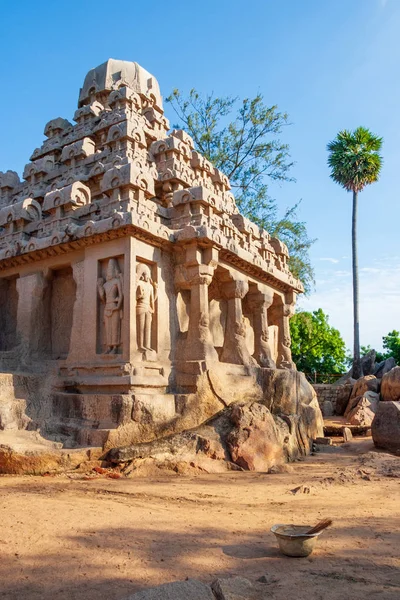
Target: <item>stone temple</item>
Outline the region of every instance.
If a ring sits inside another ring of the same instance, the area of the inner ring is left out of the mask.
[[[239,213],[227,177],[195,150],[192,138],[182,130],[169,131],[157,80],[137,63],[111,59],[88,73],[81,88],[73,124],[62,117],[49,121],[45,127],[43,144],[34,150],[21,178],[13,171],[0,172],[0,368],[1,372],[0,429],[39,429],[42,436],[71,448],[79,446],[111,447],[149,441],[201,425],[229,405],[239,401],[261,401],[270,411],[284,415],[290,433],[292,416],[302,425],[304,440],[321,431],[320,415],[315,396],[291,360],[289,322],[302,284],[289,273],[287,247]],[[270,391],[281,389],[279,403]]]

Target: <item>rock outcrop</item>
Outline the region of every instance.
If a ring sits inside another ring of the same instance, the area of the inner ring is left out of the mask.
[[[395,453],[400,453],[400,401],[392,401],[388,400],[379,403],[377,412],[372,424],[372,435],[374,443],[376,447],[385,449]]]
[[[388,372],[382,377],[381,390],[381,399],[384,401],[396,401],[400,400],[400,365],[392,369]]]

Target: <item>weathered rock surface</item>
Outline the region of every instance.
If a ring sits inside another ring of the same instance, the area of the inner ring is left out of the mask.
[[[101,448],[83,448],[71,450],[61,449],[62,443],[52,442],[41,437],[38,432],[21,430],[19,431],[9,430],[0,433],[0,474],[41,474],[47,472],[60,472],[77,467],[81,463],[86,460],[99,458],[102,453]]]
[[[376,377],[381,379],[385,374],[391,370],[396,366],[396,362],[394,358],[392,357],[391,357],[377,364],[374,373],[373,373]]]
[[[365,354],[361,359],[362,372],[364,376],[367,375],[374,374],[376,367],[376,351],[372,350]],[[339,385],[349,382],[347,380],[352,378],[353,369],[352,368],[336,382],[338,386]]]
[[[350,398],[351,399],[355,397],[362,396],[365,392],[370,391],[375,392],[375,393],[379,391],[379,380],[373,375],[365,375],[356,381],[356,383],[354,384]]]
[[[335,411],[337,415],[343,415],[347,407],[349,400],[355,381],[354,382],[341,385],[338,390],[336,403],[335,407]]]
[[[382,377],[381,388],[381,400],[386,401],[396,401],[400,400],[400,366],[396,366]]]
[[[322,403],[321,408],[321,410],[323,417],[328,417],[333,416],[334,412],[332,401],[326,400]]]
[[[356,408],[359,403],[364,399],[373,404],[375,404],[375,401],[379,401],[379,395],[375,392],[367,391],[362,394],[351,398],[348,403],[344,416],[345,418],[349,418],[349,416]],[[367,403],[363,404],[367,406]]]
[[[385,402],[380,402],[378,408],[376,415],[371,427],[373,440],[376,447],[383,448],[392,452],[399,453],[400,451],[400,401],[387,401]]]
[[[190,580],[184,581],[173,582],[144,590],[129,596],[124,600],[216,600],[210,587],[196,580]]]
[[[358,397],[359,400],[352,410],[348,413],[347,418],[348,422],[353,425],[366,426],[370,426],[374,419],[379,403],[379,395],[373,392],[367,392],[362,396]],[[357,398],[353,399],[357,401]]]
[[[266,600],[272,597],[267,585],[265,583],[257,582],[253,583],[242,577],[231,577],[233,578],[218,579],[211,585],[217,600]]]
[[[257,403],[249,405],[235,405],[231,410],[230,418],[234,428],[227,438],[227,445],[232,461],[246,470],[255,471],[266,471],[274,465],[284,463],[283,448],[273,416],[265,406]]]

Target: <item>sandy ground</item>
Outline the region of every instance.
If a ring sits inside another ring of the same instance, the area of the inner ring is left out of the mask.
[[[149,479],[98,479],[91,481],[58,477],[0,477],[0,599],[5,600],[119,600],[142,588],[188,577],[210,582],[215,578],[239,574],[253,580],[263,575],[268,577],[266,598],[278,600],[400,599],[400,458],[370,452],[373,445],[369,439],[351,443],[334,452],[326,451],[294,465],[292,472],[276,474],[234,473],[192,476],[166,476]],[[334,525],[319,538],[318,547],[311,557],[302,560],[280,556],[269,528],[276,523],[312,524],[326,516],[334,518]],[[299,486],[297,494],[290,491]]]

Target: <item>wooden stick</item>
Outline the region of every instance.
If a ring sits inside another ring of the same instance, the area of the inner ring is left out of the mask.
[[[323,530],[332,525],[332,519],[328,518],[326,518],[317,523],[316,525],[306,532],[306,535],[310,535],[318,533]]]

